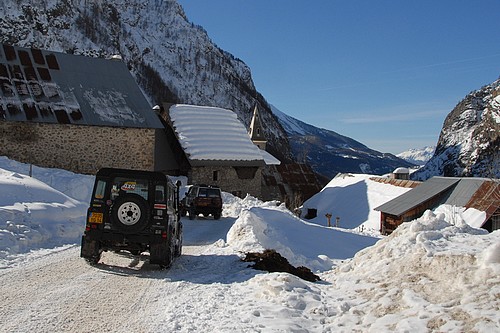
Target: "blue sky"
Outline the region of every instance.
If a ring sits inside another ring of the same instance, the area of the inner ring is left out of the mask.
[[[272,104],[282,111],[309,124],[335,131],[359,141],[371,148],[384,152],[398,153],[407,149],[435,145],[446,116],[465,95],[500,78],[500,0],[445,0],[437,1],[381,0],[377,1],[363,0],[338,1],[334,0],[179,0],[191,22],[203,26],[211,38],[218,46],[244,61],[250,67],[257,90]]]

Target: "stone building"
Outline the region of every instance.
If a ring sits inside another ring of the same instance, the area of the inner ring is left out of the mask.
[[[248,193],[265,200],[277,199],[286,201],[313,184],[318,187],[317,182],[306,177],[302,186],[297,189],[295,183],[286,185],[286,180],[297,182],[296,169],[292,173],[289,166],[277,168],[281,162],[267,152],[263,125],[256,105],[249,132],[232,111],[217,108],[186,106],[165,104],[154,112],[124,63],[120,60],[85,57],[43,50],[0,45],[0,155],[22,162],[48,167],[64,169],[79,173],[94,174],[102,167],[111,167],[160,171],[170,175],[186,175],[190,184],[199,183],[218,185],[224,191],[244,196]],[[188,124],[195,125],[194,130],[182,129],[183,114],[188,116]],[[202,145],[195,149],[192,139],[197,138]],[[176,109],[177,117],[171,118]],[[193,115],[193,109],[200,112]]]
[[[159,118],[152,110],[124,63],[118,60],[110,60],[71,55],[55,52],[2,45],[0,49],[0,154],[19,161],[46,167],[60,168],[80,173],[94,174],[100,167],[116,167],[148,170],[171,171],[179,168],[167,143],[167,134]]]
[[[243,197],[247,194],[257,197],[262,197],[262,170],[268,164],[279,164],[280,162],[268,153],[253,144],[245,127],[234,112],[221,108],[201,106],[164,104],[161,113],[166,128],[170,128],[169,142],[179,165],[179,173],[188,176],[188,184],[207,184],[219,186],[222,190]]]

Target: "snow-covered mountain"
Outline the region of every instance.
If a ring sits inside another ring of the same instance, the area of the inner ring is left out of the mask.
[[[424,165],[430,160],[433,155],[435,150],[435,146],[426,146],[426,147],[419,149],[410,149],[406,151],[396,154],[396,156],[407,161],[416,165]]]
[[[359,142],[330,130],[322,129],[309,125],[282,112],[275,107],[271,106],[272,110],[287,133],[293,154],[299,162],[308,163],[315,171],[329,179],[333,178],[337,173],[354,172],[360,173],[379,174],[389,173],[398,167],[412,167],[414,164],[397,157],[391,154],[379,152],[371,149]]]
[[[434,155],[423,168],[412,174],[413,179],[424,180],[437,175],[447,176],[484,177],[500,178],[500,78],[494,82],[468,94],[448,115],[444,123],[436,148]]]
[[[248,126],[251,120],[253,105],[258,104],[268,140],[268,150],[274,155],[284,161],[296,160],[300,162],[308,161],[315,171],[330,178],[338,172],[360,172],[385,173],[405,164],[394,156],[374,151],[356,141],[333,132],[316,128],[291,118],[302,130],[292,131],[283,129],[283,116],[279,122],[264,97],[256,91],[249,68],[244,62],[216,46],[203,28],[189,22],[181,6],[174,0],[163,1],[79,0],[66,1],[54,0],[31,0],[20,2],[16,0],[5,0],[0,3],[0,42],[19,46],[39,48],[70,53],[101,57],[120,55],[153,105],[163,102],[170,102],[221,107],[235,111],[240,119]]]

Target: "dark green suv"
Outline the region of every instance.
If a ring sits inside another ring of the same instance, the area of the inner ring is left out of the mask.
[[[98,262],[103,251],[115,251],[126,250],[136,255],[146,251],[150,253],[150,264],[159,264],[162,268],[170,266],[174,257],[181,255],[182,247],[182,227],[179,208],[179,191],[180,181],[176,186],[163,174],[159,172],[104,168],[97,172],[92,196],[86,222],[86,226],[81,245],[81,256],[94,265]]]

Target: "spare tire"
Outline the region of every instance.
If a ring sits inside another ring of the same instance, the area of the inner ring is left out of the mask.
[[[123,231],[123,232],[132,233],[143,230],[147,226],[149,219],[149,209],[146,200],[137,194],[126,194],[128,195],[121,196],[116,199],[111,210],[111,216],[114,222],[115,227]]]

